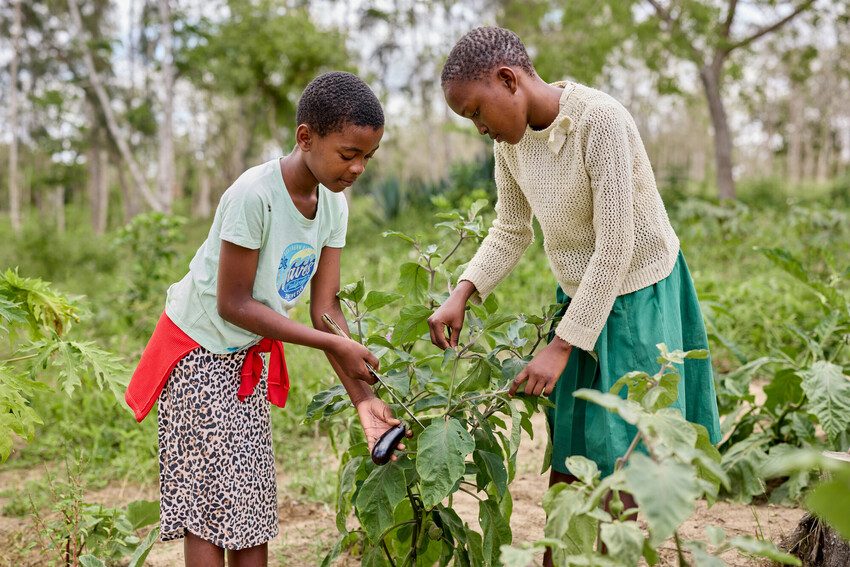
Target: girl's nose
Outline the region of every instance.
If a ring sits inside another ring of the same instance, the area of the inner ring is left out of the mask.
[[[354,175],[360,175],[365,169],[365,163],[361,160],[356,160],[348,170]]]

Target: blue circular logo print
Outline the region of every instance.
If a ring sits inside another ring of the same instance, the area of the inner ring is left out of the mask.
[[[291,244],[286,248],[280,262],[277,280],[278,293],[284,300],[291,301],[300,295],[305,288],[311,277],[315,268],[317,257],[314,247],[306,243],[301,242]]]

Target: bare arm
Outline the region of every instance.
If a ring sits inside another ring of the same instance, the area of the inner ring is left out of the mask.
[[[322,319],[322,315],[326,313],[348,334],[349,330],[337,296],[340,288],[340,263],[341,249],[325,247],[322,252],[316,272],[311,280],[310,301],[310,314],[314,328],[325,333],[332,334]],[[347,375],[331,352],[325,351],[329,361],[336,372],[355,406],[365,399],[375,397],[370,387],[361,381],[352,378]]]
[[[252,294],[260,250],[245,248],[222,239],[219,262],[217,297],[217,308],[220,316],[234,325],[261,336],[319,349],[334,355],[345,370],[348,376],[370,383],[374,382],[366,367],[366,361],[377,368],[378,360],[369,350],[352,340],[339,337],[309,327],[282,316],[271,308],[254,299]]]

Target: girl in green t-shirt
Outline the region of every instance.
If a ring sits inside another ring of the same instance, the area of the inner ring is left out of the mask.
[[[368,385],[374,381],[366,366],[378,367],[379,361],[366,347],[350,339],[332,334],[321,320],[326,312],[347,332],[347,326],[336,295],[340,287],[340,260],[348,214],[343,190],[355,183],[376,151],[383,134],[384,118],[380,103],[366,84],[351,73],[333,72],[316,77],[306,88],[297,106],[296,145],[290,154],[247,170],[225,193],[220,202],[208,237],[191,262],[187,276],[170,287],[165,311],[129,385],[126,398],[140,420],[158,398],[162,540],[184,538],[185,565],[224,565],[225,549],[230,563],[244,565],[267,565],[267,542],[278,534],[275,463],[273,454],[268,399],[279,406],[285,402],[288,385],[281,343],[293,343],[323,350],[352,399],[371,448],[384,432],[400,423]],[[285,314],[309,286],[312,328],[291,320]],[[267,371],[258,352],[271,352]]]

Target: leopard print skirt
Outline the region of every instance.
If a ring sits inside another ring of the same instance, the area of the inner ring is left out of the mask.
[[[185,530],[224,549],[238,550],[266,543],[279,533],[274,455],[272,450],[269,405],[266,399],[266,372],[252,395],[241,403],[236,396],[245,353],[217,355],[199,347],[184,357],[174,369],[159,399],[158,425],[161,501],[161,540],[166,541],[183,537]]]

